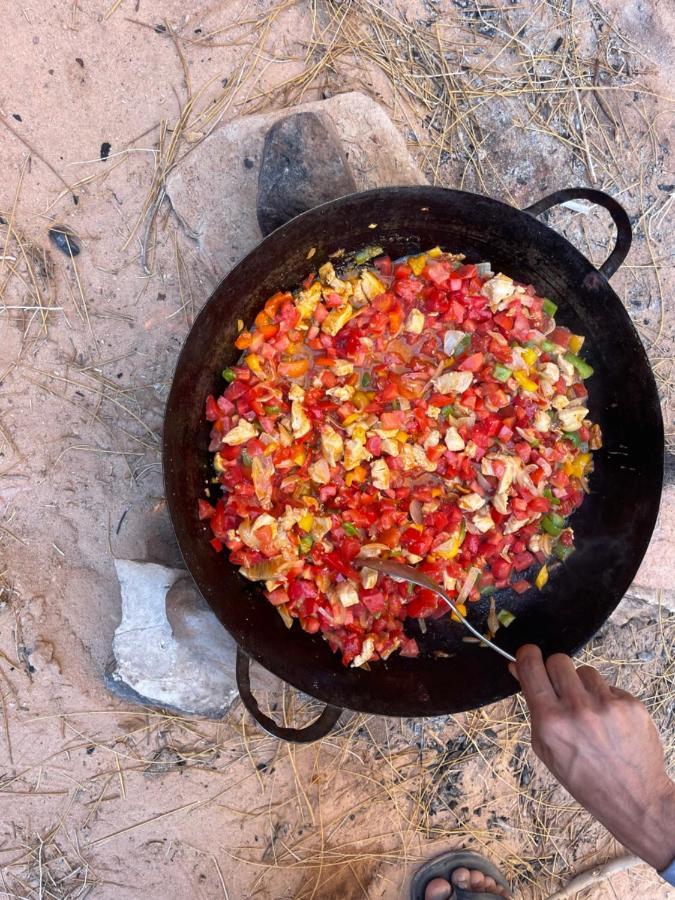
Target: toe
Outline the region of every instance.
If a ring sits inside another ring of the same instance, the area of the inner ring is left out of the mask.
[[[470,889],[475,891],[484,892],[484,885],[486,876],[479,870],[471,870],[470,875]]]
[[[452,892],[451,884],[445,879],[439,877],[431,880],[426,886],[425,891],[424,900],[448,900]]]
[[[501,889],[498,889],[496,881],[491,876],[484,876],[483,889],[486,893],[494,893],[501,894]]]
[[[453,884],[460,888],[467,889],[470,887],[470,883],[471,873],[469,869],[461,867],[454,870],[451,876]]]

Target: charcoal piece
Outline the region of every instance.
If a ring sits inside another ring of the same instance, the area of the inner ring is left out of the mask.
[[[72,230],[68,226],[62,225],[56,225],[48,231],[50,240],[60,251],[71,258],[78,255],[81,251],[79,240]]]
[[[257,216],[261,231],[266,235],[297,215],[320,204],[358,190],[336,131],[328,121],[311,112],[303,112],[278,120],[269,130],[265,138],[258,183]]]

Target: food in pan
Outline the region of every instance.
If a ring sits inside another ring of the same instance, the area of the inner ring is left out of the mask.
[[[584,338],[555,323],[556,305],[529,286],[437,248],[395,263],[375,246],[346,259],[325,263],[293,292],[280,292],[269,298],[250,329],[241,324],[235,346],[243,352],[238,364],[224,369],[222,395],[206,398],[206,418],[210,423],[214,478],[197,511],[210,525],[214,550],[228,549],[231,561],[247,579],[258,582],[289,628],[295,618],[308,633],[321,633],[345,665],[362,666],[394,653],[416,657],[419,644],[404,622],[448,615],[447,605],[434,593],[352,565],[356,555],[388,557],[418,566],[447,589],[461,610],[484,595],[508,587],[522,593],[533,586],[524,576],[532,570],[537,589],[546,585],[550,567],[573,552],[573,532],[565,520],[582,503],[592,465],[591,451],[601,446],[600,428],[590,422],[585,381],[594,371],[579,354]],[[510,614],[503,609],[498,620],[509,625]]]

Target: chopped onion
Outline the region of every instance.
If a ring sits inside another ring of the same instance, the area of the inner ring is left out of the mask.
[[[452,356],[455,349],[460,342],[465,336],[465,332],[456,330],[450,330],[445,332],[443,345],[444,349],[444,353],[448,356]]]
[[[292,626],[293,620],[285,604],[281,604],[280,606],[276,607],[277,611],[281,617],[285,625],[289,630]]]
[[[478,275],[482,277],[493,274],[491,264],[490,262],[482,262],[476,264],[476,270]]]
[[[417,499],[413,499],[410,504],[409,510],[411,519],[417,525],[423,525],[423,513],[422,506],[421,502]]]
[[[489,494],[493,493],[493,485],[490,484],[481,472],[476,472],[476,481],[485,492]]]
[[[456,605],[460,605],[463,604],[469,595],[476,581],[480,574],[481,570],[476,567],[471,567],[463,584],[456,600]]]

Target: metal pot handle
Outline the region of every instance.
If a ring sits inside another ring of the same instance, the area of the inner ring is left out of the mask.
[[[304,728],[299,729],[281,726],[260,710],[258,703],[251,691],[250,678],[250,657],[238,647],[236,662],[236,680],[241,699],[246,709],[266,732],[284,741],[299,743],[310,743],[320,739],[329,733],[340,717],[343,709],[328,704],[316,720]]]
[[[599,268],[600,273],[608,279],[616,272],[626,258],[632,242],[632,230],[629,218],[624,208],[613,198],[601,191],[587,188],[571,188],[556,191],[522,210],[535,217],[552,207],[576,199],[585,199],[606,209],[610,214],[615,224],[617,231],[615,247],[607,259]]]

